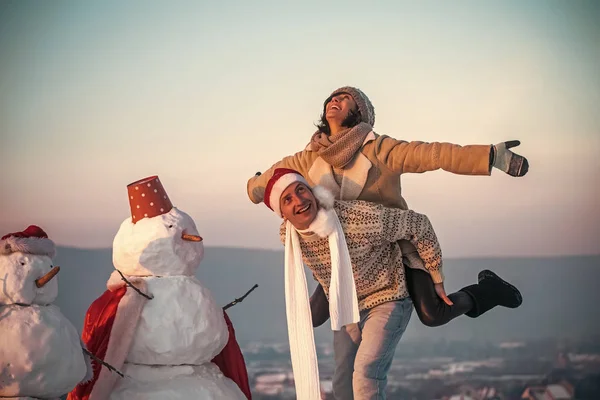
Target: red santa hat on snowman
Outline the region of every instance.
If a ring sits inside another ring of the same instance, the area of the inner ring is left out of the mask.
[[[10,233],[3,236],[0,240],[0,255],[8,255],[15,252],[27,253],[28,254],[46,256],[53,258],[56,253],[56,248],[54,242],[48,238],[46,232],[38,226],[34,225],[31,225],[23,231]]]

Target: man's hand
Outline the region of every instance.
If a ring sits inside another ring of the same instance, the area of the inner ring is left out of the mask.
[[[529,164],[526,158],[511,151],[509,149],[520,145],[520,141],[516,140],[511,140],[513,141],[504,142],[494,145],[493,150],[494,154],[493,159],[492,166],[503,171],[511,176],[518,177],[524,176],[528,171]]]
[[[453,302],[448,298],[445,291],[443,282],[439,283],[434,284],[434,286],[436,293],[447,305],[452,306]]]

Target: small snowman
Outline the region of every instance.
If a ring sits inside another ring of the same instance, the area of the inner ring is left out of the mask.
[[[25,231],[7,234],[0,239],[0,397],[9,399],[56,398],[67,393],[79,383],[91,379],[92,370],[89,359],[84,353],[77,330],[52,302],[56,299],[58,292],[58,278],[53,279],[60,268],[51,264],[55,253],[55,245],[41,228],[32,224]]]
[[[173,206],[158,177],[152,176],[133,183],[127,186],[131,215],[122,224],[113,241],[113,263],[115,268],[107,284],[108,290],[91,305],[86,315],[82,339],[90,351],[105,362],[122,371],[123,377],[96,365],[93,380],[74,389],[69,395],[70,400],[93,399],[183,399],[206,400],[224,399],[243,400],[251,398],[246,367],[230,321],[222,308],[217,305],[211,293],[194,275],[204,255],[203,242],[191,217]]]

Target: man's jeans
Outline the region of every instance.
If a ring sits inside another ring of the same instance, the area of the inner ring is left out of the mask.
[[[409,322],[413,307],[410,297],[402,300],[384,303],[373,308],[361,312],[359,323],[345,326],[339,331],[334,331],[334,347],[335,369],[333,380],[334,398],[340,400],[363,400],[386,399],[385,390],[387,383],[387,374],[390,368],[396,347]]]

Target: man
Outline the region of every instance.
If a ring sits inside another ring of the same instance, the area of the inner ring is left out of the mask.
[[[528,171],[529,165],[527,159],[509,150],[519,145],[519,141],[502,142],[496,145],[478,145],[460,146],[455,144],[445,143],[397,140],[385,135],[379,135],[374,132],[375,114],[373,105],[365,93],[357,88],[347,86],[335,90],[324,102],[321,120],[307,147],[302,151],[281,160],[263,173],[258,173],[247,182],[247,192],[251,201],[257,204],[263,201],[266,184],[277,168],[291,168],[303,175],[311,186],[321,185],[330,190],[337,200],[363,200],[406,210],[408,206],[403,196],[400,179],[404,173],[419,173],[441,169],[461,175],[490,175],[494,167],[514,177],[523,177]],[[318,287],[311,302],[315,316],[320,316],[314,322],[317,327],[328,318],[326,304],[322,289]],[[401,245],[408,264],[422,264],[411,244],[404,240]],[[447,305],[452,305],[439,282],[434,289]],[[452,314],[435,315],[434,324],[445,323]],[[418,272],[409,276],[410,281],[423,277]],[[421,320],[429,326],[431,318],[423,319],[424,314],[418,313]]]
[[[281,168],[275,170],[265,189],[265,204],[285,220],[280,231],[285,244],[286,306],[292,363],[298,399],[312,400],[319,398],[318,374],[309,302],[304,273],[304,265],[310,268],[328,298],[334,336],[334,351],[335,367],[333,386],[335,398],[347,400],[384,399],[388,373],[395,349],[410,319],[412,305],[406,286],[400,240],[408,240],[416,247],[424,268],[435,282],[443,280],[441,248],[428,218],[413,211],[387,207],[363,201],[334,201],[332,194],[323,188],[311,189],[306,179],[295,170]],[[521,297],[517,290],[490,272],[482,282],[464,289],[482,313],[496,306]]]

